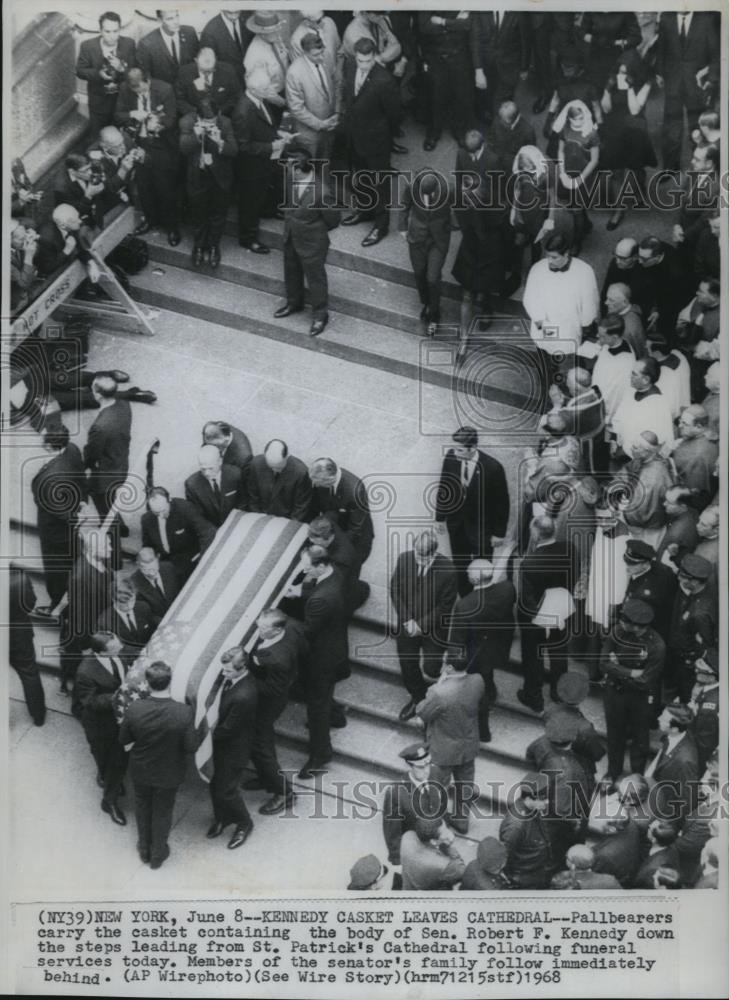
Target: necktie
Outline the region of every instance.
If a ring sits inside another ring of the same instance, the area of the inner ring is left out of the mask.
[[[361,89],[366,79],[366,75],[358,70],[356,75],[355,86],[354,91],[356,97]]]
[[[500,12],[494,12],[494,16],[496,31],[498,32],[500,28]]]
[[[270,126],[272,124],[272,120],[264,102],[260,100],[259,107],[266,119]]]
[[[142,94],[141,97],[142,105],[142,109],[145,113],[149,111],[149,98],[148,94]]]
[[[158,518],[158,524],[161,543],[163,548],[166,553],[170,552],[168,538],[166,530],[166,517],[161,515]]]
[[[221,494],[219,486],[216,480],[212,480],[211,485],[215,501],[219,504],[220,502]]]
[[[128,614],[128,623],[132,629],[136,631],[137,625],[135,617],[133,611],[129,611]]]
[[[115,675],[120,684],[121,684],[125,676],[125,673],[123,664],[116,656],[111,659],[111,663]]]
[[[463,461],[462,466],[462,480],[463,486],[467,488],[469,484],[470,480],[470,472],[469,465],[468,461]]]
[[[326,79],[321,66],[318,64],[314,64],[317,71],[322,88],[327,98],[329,98],[329,89],[327,85]]]
[[[175,36],[172,36],[170,44],[171,48],[172,59],[176,66],[179,66],[179,61],[177,49],[176,45]]]
[[[165,593],[164,588],[162,583],[161,576],[158,574],[156,578],[156,587],[164,597]]]
[[[237,17],[233,24],[233,29],[234,39],[241,55],[243,54],[242,41],[241,42],[239,24]]]
[[[211,81],[212,75],[211,71],[206,71],[203,73],[203,77],[206,89],[210,90],[212,79]]]
[[[688,14],[684,13],[679,15],[681,19],[680,34],[682,42],[685,42],[686,38],[686,25]]]
[[[232,686],[232,682],[230,679],[226,679],[222,686],[222,695],[225,695],[229,691]]]

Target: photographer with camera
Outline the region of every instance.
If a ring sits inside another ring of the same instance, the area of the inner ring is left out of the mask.
[[[23,224],[20,220],[12,220],[10,231],[11,304],[11,310],[13,314],[23,309],[31,299],[31,289],[37,278],[37,273],[33,263],[38,240],[38,233],[32,228]]]
[[[84,225],[95,227],[99,226],[99,198],[105,190],[105,180],[103,171],[98,164],[85,154],[79,153],[71,153],[65,158],[63,171],[57,180],[53,192],[54,206],[71,205],[76,209]]]
[[[104,179],[104,190],[98,197],[97,201],[100,217],[99,222],[103,225],[103,217],[114,208],[122,204],[130,204],[133,196],[136,164],[144,161],[145,155],[144,150],[134,142],[130,135],[122,133],[117,127],[110,125],[103,128],[99,134],[98,143],[87,150],[93,166]]]
[[[100,36],[81,42],[76,67],[76,76],[87,82],[87,93],[89,113],[89,132],[93,138],[107,125],[113,121],[118,92],[128,70],[135,65],[135,43],[131,38],[121,35],[121,17],[114,12],[105,12],[99,17]]]
[[[136,146],[144,151],[144,158],[137,160],[135,172],[138,194],[145,221],[137,228],[137,235],[141,235],[157,227],[166,229],[170,246],[177,246],[180,241],[177,206],[177,170],[178,162],[177,107],[172,86],[160,80],[151,79],[143,69],[131,69],[127,75],[127,80],[120,90],[115,117],[116,124],[130,133]]]
[[[204,254],[209,254],[210,267],[217,268],[220,262],[220,241],[223,234],[233,183],[233,165],[238,149],[230,119],[217,114],[210,100],[203,100],[197,111],[191,111],[180,119],[180,150],[187,160],[187,194],[193,229],[194,246],[192,256],[193,264],[199,267],[203,262]]]

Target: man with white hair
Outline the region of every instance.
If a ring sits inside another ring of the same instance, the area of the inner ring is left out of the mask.
[[[209,102],[217,113],[230,117],[240,97],[242,89],[234,68],[226,63],[218,60],[213,47],[205,46],[200,48],[193,62],[181,67],[175,86],[175,90],[178,112],[181,117],[200,109],[203,102]]]
[[[624,498],[620,504],[625,522],[634,538],[639,538],[656,548],[660,544],[666,525],[665,497],[667,492],[675,483],[668,461],[660,455],[661,442],[652,430],[643,430],[633,441],[630,460],[616,479],[614,485],[624,484]]]
[[[718,438],[721,419],[721,401],[720,397],[721,385],[721,364],[716,360],[707,370],[704,376],[704,382],[707,390],[707,394],[702,401],[702,405],[708,416],[710,433]]]
[[[30,297],[30,291],[36,280],[37,275],[34,263],[34,258],[38,242],[38,234],[31,226],[26,227],[19,219],[11,219],[9,224],[10,236],[11,305],[12,312],[20,310],[26,305]]]
[[[694,554],[705,559],[715,567],[717,574],[720,551],[720,526],[721,516],[720,507],[716,504],[706,507],[701,513],[695,526],[700,540],[694,550]]]
[[[98,269],[89,252],[90,234],[88,230],[82,227],[82,221],[76,208],[67,204],[58,204],[53,212],[51,219],[41,225],[38,234],[38,241],[33,260],[33,264],[39,277],[47,278],[76,258],[87,265],[89,276],[92,280],[98,280]]]
[[[199,449],[198,458],[199,470],[185,480],[185,497],[211,526],[216,529],[222,525],[232,510],[243,508],[243,479],[241,469],[224,463],[223,458],[218,448],[210,444],[206,444]]]
[[[250,464],[247,485],[249,510],[306,522],[310,516],[312,486],[307,467],[300,459],[290,453],[286,441],[274,439],[267,443],[262,454],[254,457]]]
[[[624,338],[631,348],[636,358],[645,357],[647,353],[645,331],[639,307],[632,303],[632,295],[629,285],[624,282],[615,282],[608,287],[604,301],[608,314],[618,315],[623,318],[624,326]]]
[[[719,447],[716,441],[710,439],[708,425],[708,415],[703,407],[697,404],[692,404],[684,409],[680,415],[678,427],[680,437],[671,455],[679,481],[684,485],[697,491],[701,503],[708,503],[713,491],[713,474],[714,466],[719,456]]]

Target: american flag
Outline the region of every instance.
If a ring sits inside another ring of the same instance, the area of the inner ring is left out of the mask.
[[[212,775],[212,730],[217,720],[222,681],[220,655],[232,646],[241,644],[247,649],[252,648],[256,637],[255,620],[261,611],[278,603],[289,583],[299,571],[300,553],[307,536],[306,526],[285,518],[233,511],[218,531],[214,541],[204,554],[193,574],[168,611],[150,642],[142,651],[115,696],[115,711],[120,721],[130,702],[149,695],[144,676],[145,666],[156,660],[162,660],[172,667],[172,698],[194,706],[198,745],[194,759],[201,775],[208,782]]]

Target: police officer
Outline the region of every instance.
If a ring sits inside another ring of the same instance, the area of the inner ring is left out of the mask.
[[[648,760],[650,734],[657,688],[665,663],[666,648],[662,639],[651,626],[654,616],[652,608],[645,601],[630,599],[623,604],[617,623],[603,645],[600,667],[605,678],[604,701],[608,749],[608,767],[606,777],[615,783],[623,771],[626,744],[630,739],[630,772],[642,773]]]
[[[592,724],[583,714],[579,706],[586,698],[589,692],[589,681],[586,675],[573,671],[568,671],[560,677],[557,683],[557,703],[549,706],[545,712],[545,721],[558,711],[574,720],[576,731],[571,747],[572,751],[578,758],[588,779],[588,791],[591,796],[595,785],[596,764],[605,754],[605,747]]]
[[[418,817],[433,818],[444,815],[447,807],[447,800],[442,801],[438,785],[430,784],[430,770],[431,760],[428,744],[418,742],[405,747],[399,754],[409,768],[405,778],[388,786],[385,790],[382,810],[383,820],[383,833],[388,851],[388,861],[397,868],[393,878],[393,889],[400,889],[402,885],[400,867],[400,844],[404,833],[415,828],[415,821]]]
[[[718,746],[719,740],[719,699],[718,656],[715,649],[708,649],[695,662],[694,667],[696,680],[689,705],[694,714],[694,719],[691,730],[699,751],[699,760],[702,771]]]
[[[679,566],[678,577],[679,588],[674,603],[667,647],[669,655],[667,681],[685,705],[690,699],[695,679],[695,663],[705,649],[718,647],[718,610],[716,592],[709,582],[714,570],[711,563],[702,557],[689,552],[683,558]]]
[[[506,847],[500,841],[493,837],[484,837],[478,845],[476,858],[467,864],[461,881],[460,890],[465,891],[475,890],[480,891],[500,891],[512,888],[510,881],[504,874],[503,870],[507,860],[508,854]]]
[[[350,882],[346,888],[351,891],[377,891],[382,890],[389,870],[386,865],[382,864],[375,855],[369,854],[357,860],[350,870]]]
[[[658,561],[656,551],[650,544],[638,539],[629,539],[627,543],[624,558],[629,579],[624,600],[635,599],[641,600],[650,606],[654,611],[653,627],[665,642],[667,640],[672,607],[677,587],[676,577],[671,568]]]

